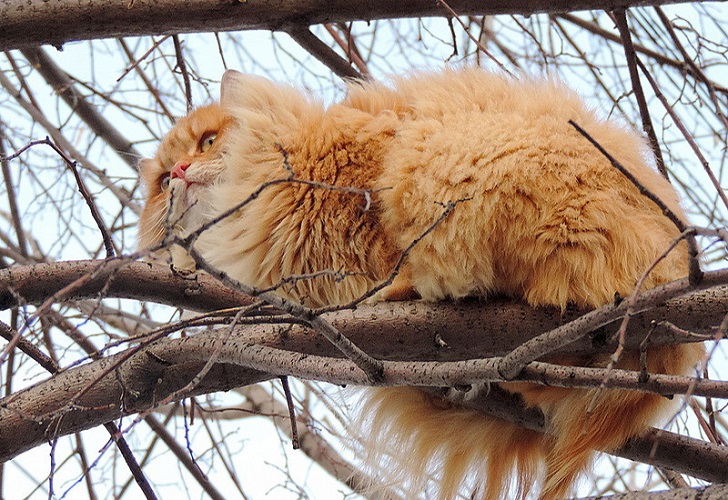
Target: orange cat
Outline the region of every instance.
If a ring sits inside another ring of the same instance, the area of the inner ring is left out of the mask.
[[[180,121],[163,141],[155,158],[140,165],[149,196],[140,223],[141,246],[158,245],[168,227],[184,235],[267,186],[241,210],[203,232],[196,246],[206,259],[236,279],[256,287],[273,287],[284,296],[313,307],[350,302],[389,276],[402,252],[430,228],[449,202],[459,201],[448,217],[411,249],[396,280],[379,294],[378,298],[456,299],[470,295],[507,294],[536,306],[599,306],[631,293],[636,281],[679,233],[672,223],[568,123],[574,119],[676,213],[681,213],[675,191],[645,162],[646,148],[634,132],[600,120],[572,93],[556,82],[511,79],[472,68],[400,79],[391,88],[376,82],[350,86],[347,99],[328,108],[293,88],[229,71],[223,77],[221,104],[199,109]],[[370,389],[362,411],[371,434],[364,439],[373,463],[387,461],[389,474],[381,481],[400,481],[416,493],[448,499],[459,493],[490,499],[506,498],[510,487],[522,498],[540,483],[542,499],[566,497],[579,474],[588,468],[595,449],[613,450],[654,423],[672,404],[661,396],[629,391],[572,390],[512,382],[501,386],[522,396],[527,405],[539,407],[548,418],[550,433],[546,436],[433,398],[413,387]],[[680,374],[687,372],[704,353],[700,344],[655,348],[647,358],[650,372]],[[648,288],[686,275],[686,249],[681,245],[654,268],[645,282]],[[357,190],[331,189],[308,183],[265,183],[289,178],[372,192],[369,199]],[[560,361],[591,366],[606,366],[606,355]],[[638,355],[626,352],[617,366],[638,369]],[[191,263],[177,250],[174,264],[187,269]],[[288,277],[302,275],[305,279],[283,281]]]

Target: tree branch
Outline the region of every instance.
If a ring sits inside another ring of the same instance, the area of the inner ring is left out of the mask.
[[[348,78],[358,80],[365,80],[365,77],[360,73],[345,59],[310,31],[308,27],[297,25],[286,28],[285,32],[304,49],[325,65],[340,78]]]
[[[165,339],[136,353],[113,370],[109,370],[124,353],[70,369],[3,400],[0,404],[0,461],[7,460],[19,453],[48,439],[95,426],[102,422],[151,408],[158,402],[181,388],[199,372],[211,350],[217,350],[220,335],[230,335],[226,327],[217,331],[179,339]],[[621,455],[677,469],[708,480],[727,475],[728,457],[724,448],[657,430],[620,451]],[[218,364],[186,396],[217,391],[270,379],[272,375],[229,364]],[[517,421],[528,428],[543,430],[543,417],[535,410],[525,410],[509,395],[512,401],[507,406],[500,400],[474,398],[466,403],[473,408],[490,413],[495,407],[499,417]],[[240,360],[247,353],[265,352],[265,346],[251,344],[251,329],[242,328],[227,342],[219,356],[221,360]],[[351,374],[342,381],[367,382],[365,375],[357,379],[350,369],[355,366],[350,360],[340,359],[341,363],[351,365],[342,372]],[[279,330],[268,326],[268,343],[277,344],[283,336]],[[324,372],[335,368],[336,361],[325,357],[318,378],[325,379]],[[691,460],[689,464],[677,467],[687,452],[709,460]],[[299,354],[299,361],[315,362],[312,356]],[[275,367],[276,361],[272,359],[268,362],[272,372],[281,372]],[[309,335],[309,341],[314,345],[319,337]],[[707,468],[695,464],[712,464]],[[660,444],[655,453],[655,441]],[[414,378],[418,370],[412,370]]]
[[[722,484],[700,488],[682,488],[659,492],[632,492],[614,495],[584,498],[583,500],[722,500],[728,497],[728,485]]]
[[[104,268],[109,262],[118,263],[118,258],[108,261],[94,260],[45,263],[28,266],[21,266],[0,270],[0,310],[27,304],[39,305],[73,283],[95,272],[95,277],[64,297],[62,300],[99,299],[103,291],[104,297],[126,298],[160,303],[200,311],[204,311],[249,305],[254,301],[249,297],[230,290],[208,275],[199,274],[189,279],[172,272],[169,267],[157,264],[130,261],[117,268],[111,266]]]
[[[364,2],[344,0],[312,0],[305,2],[294,0],[271,1],[207,0],[181,3],[175,0],[161,0],[150,2],[130,0],[111,2],[96,0],[81,3],[69,0],[11,0],[0,3],[0,17],[3,21],[3,29],[0,33],[0,50],[47,44],[58,46],[70,41],[126,36],[159,35],[182,33],[259,29],[274,30],[297,23],[303,26],[333,22],[420,17],[447,16],[447,12],[436,2],[429,0],[409,0],[405,2],[392,2],[388,0],[375,0]],[[452,0],[447,3],[460,15],[528,14],[544,12],[556,13],[583,10],[613,10],[618,7],[680,3],[675,0],[631,0],[626,3],[614,0],[499,0],[488,2],[476,0]]]
[[[485,302],[480,299],[464,300],[456,303],[386,302],[375,306],[359,306],[357,310],[336,312],[326,316],[335,327],[359,344],[373,347],[371,354],[379,359],[392,359],[391,344],[398,344],[397,354],[400,359],[411,359],[448,361],[465,358],[474,353],[483,356],[502,356],[530,339],[545,333],[558,337],[557,330],[570,332],[569,342],[550,348],[549,352],[591,353],[596,351],[611,352],[615,345],[610,340],[626,307],[606,306],[595,311],[573,308],[564,311],[554,308],[533,308],[523,303],[495,297]],[[63,301],[98,299],[101,293],[108,298],[123,298],[155,302],[200,311],[209,311],[251,305],[253,298],[231,291],[206,274],[198,273],[194,279],[183,278],[163,265],[139,262],[127,262],[113,270],[102,267],[109,261],[87,260],[21,266],[0,270],[0,311],[22,304],[40,305],[66,287],[93,272],[95,277],[63,297]],[[652,335],[652,346],[673,343],[683,337],[673,327],[712,337],[728,309],[728,287],[718,285],[728,283],[728,271],[706,272],[702,286],[706,290],[679,298],[693,291],[680,280],[644,293],[630,321],[630,334],[627,339],[626,348],[637,349],[644,336],[654,327],[653,321],[660,322]],[[290,330],[278,345],[281,349],[332,357],[337,350],[325,342],[311,342],[303,326],[286,326]],[[445,346],[435,340],[435,336],[443,331]],[[473,335],[474,331],[486,330],[493,334]],[[257,338],[252,331],[251,342],[258,342],[266,333]]]

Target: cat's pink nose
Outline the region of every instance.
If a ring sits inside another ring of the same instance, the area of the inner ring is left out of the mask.
[[[180,161],[175,164],[170,174],[171,179],[178,178],[186,180],[185,171],[189,168],[189,164]]]

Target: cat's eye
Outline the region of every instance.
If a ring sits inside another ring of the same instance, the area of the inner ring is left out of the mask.
[[[160,187],[162,191],[166,191],[169,187],[171,179],[171,177],[169,173],[167,173],[161,178],[160,183]]]
[[[204,134],[202,138],[199,143],[199,150],[203,153],[208,151],[212,146],[217,137],[217,132],[209,132]]]

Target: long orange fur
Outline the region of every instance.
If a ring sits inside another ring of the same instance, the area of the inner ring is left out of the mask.
[[[523,299],[533,306],[600,306],[632,292],[636,282],[679,234],[672,223],[568,123],[570,119],[578,123],[676,213],[682,214],[674,189],[647,164],[644,143],[632,130],[601,120],[561,83],[538,80],[515,80],[476,69],[464,69],[397,79],[392,87],[374,83],[350,86],[347,99],[328,108],[293,88],[234,72],[224,74],[221,104],[201,108],[181,120],[164,139],[155,158],[142,161],[142,175],[149,195],[140,223],[140,244],[148,247],[159,243],[168,229],[185,235],[221,212],[240,203],[271,181],[291,178],[355,190],[288,182],[269,185],[234,215],[205,230],[196,245],[206,259],[236,279],[256,287],[276,287],[280,294],[313,307],[350,302],[389,276],[400,254],[436,222],[449,202],[458,202],[450,215],[411,249],[395,281],[377,295],[378,299],[420,298],[431,301],[497,293]],[[523,383],[508,383],[501,386],[522,396],[526,404],[543,410],[551,430],[546,436],[433,398],[412,387],[369,389],[361,407],[371,468],[382,472],[381,481],[403,484],[421,495],[449,499],[461,494],[490,499],[506,498],[510,491],[523,499],[540,483],[542,500],[566,497],[580,474],[588,469],[595,450],[614,450],[659,420],[672,404],[661,396],[637,392],[553,388]],[[704,354],[700,344],[654,348],[647,356],[650,373],[686,373]],[[658,263],[644,282],[650,288],[686,275],[686,251],[682,243]],[[606,355],[549,361],[606,367]],[[627,352],[616,367],[639,369],[638,355]],[[177,162],[186,164],[186,177],[166,180]],[[211,147],[201,146],[211,130],[217,134]]]

